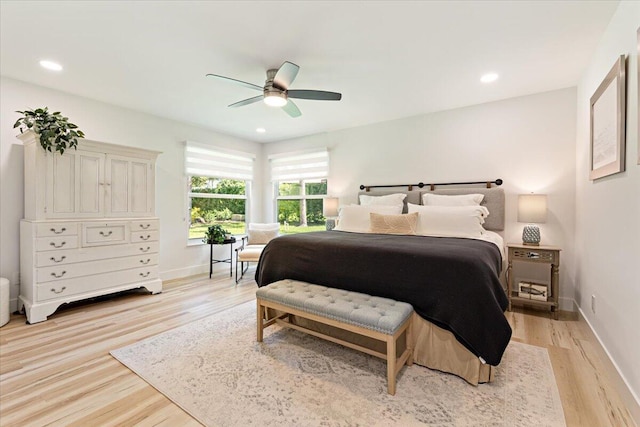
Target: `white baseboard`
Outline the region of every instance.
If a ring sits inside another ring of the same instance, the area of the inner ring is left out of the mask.
[[[161,280],[169,280],[178,279],[199,274],[208,273],[209,269],[209,264],[202,264],[200,265],[195,265],[182,268],[178,269],[162,271],[159,274]]]
[[[578,305],[578,311],[587,324],[598,341],[616,370],[626,389],[617,386],[618,392],[621,396],[637,426],[640,425],[640,399],[632,388],[624,375],[599,336],[588,319],[585,315],[582,309]],[[620,382],[617,381],[613,381],[616,385]]]

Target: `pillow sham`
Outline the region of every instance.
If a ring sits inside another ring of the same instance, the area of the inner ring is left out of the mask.
[[[426,193],[422,197],[423,205],[428,206],[472,206],[479,205],[484,198],[483,194],[448,195],[443,195]]]
[[[402,206],[375,205],[371,206],[352,205],[340,207],[337,226],[333,230],[341,231],[369,233],[370,225],[370,213],[391,214],[401,214],[402,210]]]
[[[418,212],[408,214],[392,215],[386,215],[375,213],[370,213],[370,232],[378,234],[410,235],[415,235],[418,218]]]
[[[360,205],[365,206],[379,205],[383,205],[400,206],[402,210],[404,205],[404,201],[407,195],[402,193],[395,193],[387,195],[379,196],[373,196],[365,195],[361,194],[359,197]]]
[[[480,237],[487,231],[481,226],[484,222],[484,217],[488,215],[488,211],[485,207],[479,206],[424,206],[409,204],[408,209],[409,213],[415,212],[419,213],[416,232],[418,235],[448,237]]]

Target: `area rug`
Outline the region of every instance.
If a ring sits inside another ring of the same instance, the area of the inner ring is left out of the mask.
[[[412,426],[423,425],[447,427],[472,426],[565,426],[558,390],[547,351],[543,348],[511,342],[496,373],[495,382],[474,387],[457,377],[415,365],[403,368],[398,378],[396,396],[389,396],[386,391],[386,366],[383,360],[292,330],[273,326],[266,329],[263,343],[257,343],[255,336],[255,302],[250,302],[111,352],[114,357],[206,426]]]

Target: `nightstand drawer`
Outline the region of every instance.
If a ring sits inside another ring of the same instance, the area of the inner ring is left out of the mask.
[[[515,259],[525,260],[534,262],[538,261],[544,263],[548,263],[553,261],[554,257],[554,252],[552,251],[536,249],[512,249],[511,256]]]

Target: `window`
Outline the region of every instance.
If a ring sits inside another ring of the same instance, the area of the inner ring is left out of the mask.
[[[220,224],[232,234],[240,234],[245,233],[250,191],[250,185],[253,174],[253,155],[248,153],[233,152],[191,142],[187,142],[185,154],[185,168],[188,179],[189,219],[189,239],[201,242],[208,227],[214,224]]]
[[[274,186],[276,219],[281,225],[281,234],[326,230],[326,220],[323,214],[323,199],[327,196],[328,154],[327,149],[302,153],[288,153],[270,157],[271,175]]]

